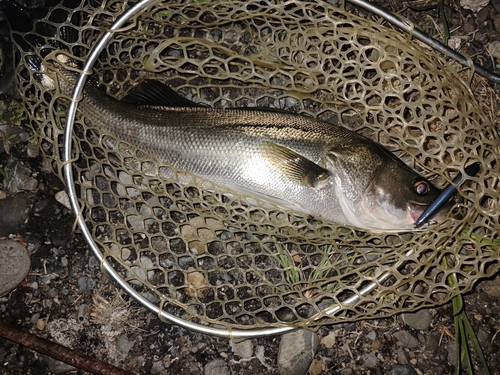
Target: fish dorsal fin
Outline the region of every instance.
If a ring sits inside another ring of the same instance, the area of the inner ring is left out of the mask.
[[[136,105],[160,106],[173,107],[200,107],[199,105],[181,96],[169,87],[158,81],[152,80],[145,80],[131,89],[127,95],[121,100],[124,102]]]
[[[312,187],[317,187],[319,183],[328,179],[331,175],[328,171],[309,159],[286,147],[282,146],[270,141],[263,141],[262,146],[264,157],[277,169],[290,180]]]
[[[291,114],[292,112],[282,109],[278,108],[264,107],[236,107],[230,109],[239,110],[253,111],[260,112],[269,112],[274,113]]]

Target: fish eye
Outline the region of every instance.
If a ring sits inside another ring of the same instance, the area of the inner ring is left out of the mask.
[[[414,188],[416,193],[420,195],[422,195],[427,194],[430,190],[430,186],[428,182],[426,181],[418,181],[414,183]]]

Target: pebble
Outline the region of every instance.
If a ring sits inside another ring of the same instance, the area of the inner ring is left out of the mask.
[[[482,287],[489,298],[500,298],[500,278],[495,278],[497,279],[482,281],[480,285]]]
[[[0,200],[0,236],[7,237],[11,234],[17,234],[20,230],[20,228],[26,220],[30,206],[28,197],[23,194],[19,194]]]
[[[404,349],[400,347],[401,348],[397,348],[397,360],[399,364],[405,365],[409,364],[410,357],[408,353]]]
[[[253,353],[253,342],[250,340],[244,340],[244,341],[237,343],[235,343],[231,341],[231,347],[234,355],[239,357],[243,359],[248,359],[252,357]]]
[[[9,292],[19,285],[24,279],[30,269],[31,263],[30,256],[26,248],[23,247],[19,242],[10,240],[0,241],[0,296],[1,296]]]
[[[34,314],[33,314],[30,320],[30,321],[32,324],[36,324],[39,319],[41,315],[40,313],[36,313]]]
[[[387,370],[386,375],[417,375],[417,373],[413,367],[409,365],[394,365],[389,369]]]
[[[83,276],[78,279],[78,290],[82,292],[89,292],[93,289],[94,285],[94,281],[91,279],[85,276]]]
[[[367,336],[366,336],[369,340],[374,341],[376,339],[376,335],[375,331],[371,330],[372,331],[368,332]]]
[[[59,374],[65,374],[70,372],[76,372],[77,370],[76,368],[68,364],[54,359],[48,356],[43,355],[43,357],[51,373],[58,375]]]
[[[405,347],[403,348],[413,349],[419,346],[419,342],[417,338],[416,338],[411,334],[407,331],[397,331],[392,335],[396,342],[398,346]]]
[[[120,349],[124,354],[129,354],[127,353],[131,350],[135,343],[135,340],[130,340],[125,332],[118,338],[118,345]]]
[[[71,205],[68,194],[67,194],[65,190],[61,190],[54,195],[55,200],[71,211]]]
[[[492,4],[494,8],[497,13],[500,13],[500,0],[491,0],[491,4]]]
[[[332,331],[326,336],[321,339],[321,343],[325,348],[330,349],[335,345],[336,341],[336,335],[334,331]]]
[[[222,359],[216,359],[206,364],[206,365],[204,369],[204,375],[230,375],[231,373],[226,363],[227,362]]]
[[[429,328],[432,322],[433,317],[428,309],[423,309],[413,313],[406,313],[402,314],[402,318],[405,324],[414,329],[419,330],[425,330]]]
[[[6,172],[10,177],[6,183],[5,187],[9,192],[13,193],[17,193],[25,191],[32,191],[36,190],[39,181],[32,177],[32,171],[28,168],[23,165],[23,163],[17,160],[10,160],[5,167]]]
[[[307,373],[318,346],[318,337],[316,333],[305,330],[298,330],[283,335],[280,342],[277,361],[278,365],[279,373],[283,375],[302,375]]]
[[[165,369],[163,363],[163,361],[158,361],[154,362],[151,368],[151,374],[155,375],[158,374],[162,374]]]
[[[362,358],[364,363],[363,365],[369,368],[373,368],[377,367],[378,363],[378,359],[374,352],[370,352],[372,353],[367,353],[363,354]]]
[[[469,9],[473,11],[473,12],[477,12],[486,6],[487,6],[490,1],[491,0],[460,0],[460,6],[466,9]]]
[[[456,364],[457,354],[456,348],[456,344],[455,340],[450,340],[447,345],[446,347],[447,351],[447,360],[449,364],[454,366]]]

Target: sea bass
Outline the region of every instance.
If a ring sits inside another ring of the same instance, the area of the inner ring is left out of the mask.
[[[213,182],[224,192],[262,199],[283,208],[344,225],[349,225],[375,232],[388,232],[413,230],[415,221],[440,192],[427,180],[418,174],[382,146],[363,136],[339,126],[279,110],[259,109],[215,109],[199,106],[179,96],[171,89],[156,81],[146,81],[134,88],[124,100],[119,101],[105,94],[91,84],[86,85],[82,99],[78,104],[78,111],[89,119],[93,126],[154,156],[160,161]],[[73,90],[74,74],[62,67],[70,62],[62,54],[61,61],[51,66],[42,66],[41,61],[27,61],[30,68],[39,72],[34,76],[48,88],[55,84],[45,69],[53,70],[59,77],[58,82],[61,93],[69,96]],[[23,32],[29,30],[15,8],[10,7],[5,9],[14,29]],[[20,44],[26,43],[18,33],[14,43]],[[26,50],[30,46],[20,46]]]
[[[145,81],[136,87],[121,102],[109,96],[92,85],[86,85],[78,110],[88,118],[95,127],[154,156],[160,161],[213,182],[223,190],[271,202],[286,210],[291,210],[341,224],[378,232],[413,230],[415,221],[439,193],[438,189],[383,147],[369,139],[345,128],[304,116],[265,109],[215,109],[199,106],[179,96],[171,89],[156,81]],[[56,64],[57,73],[65,77],[58,80],[62,94],[70,95],[73,88],[71,74]],[[68,59],[60,54],[62,60]]]

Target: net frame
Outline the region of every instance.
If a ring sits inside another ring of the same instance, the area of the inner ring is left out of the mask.
[[[121,29],[129,19],[148,7],[157,3],[157,1],[147,0],[135,4],[113,23],[111,27],[92,48],[91,52],[85,63],[74,90],[68,110],[63,149],[64,163],[63,169],[72,207],[75,212],[81,213],[82,209],[78,202],[72,172],[72,157],[71,159],[73,123],[80,97],[86,80],[101,51],[112,40],[114,32]],[[209,327],[179,318],[160,309],[138,293],[126,283],[104,259],[87,226],[83,217],[79,214],[77,220],[85,239],[96,257],[101,261],[103,270],[111,276],[125,291],[131,295],[147,308],[155,313],[160,314],[162,318],[179,325],[200,332],[215,335],[239,338],[255,337],[284,333],[296,328],[294,327],[275,327],[268,329],[221,329],[214,327]],[[354,304],[359,301],[361,297],[369,293],[391,276],[391,272],[381,270],[376,280],[368,283],[349,299],[343,301],[344,305]],[[334,314],[336,309],[340,309],[341,305],[333,305],[323,312],[327,315]],[[405,256],[411,256],[413,251],[408,251]]]

